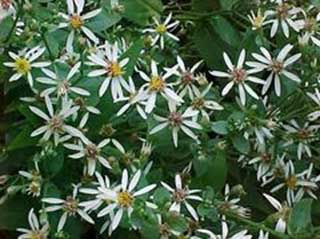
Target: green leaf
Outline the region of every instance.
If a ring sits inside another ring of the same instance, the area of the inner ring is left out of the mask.
[[[181,233],[185,232],[188,228],[188,224],[186,219],[180,215],[179,215],[175,213],[169,213],[166,218],[165,221],[170,227],[171,229],[180,233]]]
[[[64,163],[64,154],[62,149],[56,149],[54,150],[55,151],[51,150],[41,159],[41,161],[45,173],[52,176],[57,174],[62,170]]]
[[[159,17],[163,10],[163,6],[161,1],[159,0],[123,0],[123,4],[125,9],[124,16],[129,20],[141,25],[145,25],[147,24],[149,19],[153,17]]]
[[[126,67],[125,77],[127,78],[132,75],[134,71],[134,67],[135,67],[138,60],[140,56],[141,50],[143,49],[144,45],[144,40],[142,39],[140,39],[133,43],[133,44],[121,57],[121,59],[129,58],[129,61]]]
[[[294,235],[301,234],[308,232],[311,233],[313,229],[311,216],[312,200],[313,199],[303,199],[295,204],[291,213],[289,217],[288,226],[288,231],[290,235]]]
[[[245,139],[242,135],[238,135],[240,136],[236,136],[232,138],[232,142],[234,147],[241,153],[246,154],[250,151],[250,145],[249,141]]]
[[[14,21],[12,17],[8,17],[6,18],[1,22],[0,23],[0,41],[2,41],[6,39],[9,34],[14,23]]]
[[[27,218],[28,213],[30,209],[34,207],[35,202],[37,202],[37,200],[32,200],[26,196],[24,195],[16,195],[12,197],[9,197],[5,203],[1,205],[0,206],[0,230],[15,230],[19,227],[28,227]]]
[[[226,121],[217,121],[212,123],[212,129],[215,133],[223,135],[227,135],[229,131],[228,128],[228,122]]]
[[[105,8],[104,7],[100,14],[87,23],[87,26],[93,31],[97,33],[101,32],[109,28],[119,22],[121,19],[122,18],[120,14],[113,12],[115,11],[110,11]]]
[[[155,191],[153,195],[154,201],[157,205],[163,205],[167,202],[170,201],[170,193],[165,189],[161,187],[156,190]]]
[[[220,0],[220,2],[222,9],[227,10],[231,10],[232,8],[239,0]]]
[[[213,27],[216,32],[220,38],[231,46],[236,47],[238,46],[241,41],[241,40],[237,31],[229,21],[223,17],[217,17],[214,19],[213,26]]]
[[[18,135],[10,142],[8,146],[8,150],[15,150],[25,148],[30,146],[34,146],[37,142],[38,140],[39,139],[30,137],[31,132],[34,130],[30,126],[26,126],[26,127],[22,129]]]
[[[220,7],[218,1],[206,0],[192,0],[192,7],[195,11],[202,12],[209,12],[213,10],[218,9]]]

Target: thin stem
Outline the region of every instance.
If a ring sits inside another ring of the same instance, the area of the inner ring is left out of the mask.
[[[23,12],[23,8],[22,5],[23,3],[22,2],[18,4],[18,11],[15,19],[13,24],[7,37],[4,42],[4,43],[8,43],[10,40],[12,36],[17,24],[19,19]]]

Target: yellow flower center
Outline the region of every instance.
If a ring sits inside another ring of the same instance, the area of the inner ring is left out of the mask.
[[[192,107],[195,109],[201,109],[205,106],[204,105],[205,102],[203,98],[199,97],[200,98],[195,98],[192,103]]]
[[[83,21],[79,15],[74,15],[70,17],[70,23],[71,27],[75,29],[79,29],[83,24]]]
[[[130,193],[125,191],[126,192],[119,192],[117,197],[118,203],[121,207],[127,208],[131,206],[133,202],[134,198],[133,197]]]
[[[293,190],[294,189],[295,189],[297,182],[297,178],[293,175],[286,179],[286,184],[288,188]]]
[[[117,77],[123,75],[124,73],[124,72],[119,63],[117,62],[112,62],[108,67],[108,71],[109,75],[113,77]]]
[[[263,24],[264,18],[261,13],[261,10],[259,9],[256,17],[254,18],[252,23],[253,27],[257,28],[257,29],[261,28]]]
[[[161,34],[165,34],[163,33],[167,32],[167,28],[164,24],[160,24],[155,28],[157,29],[155,29],[157,33]]]
[[[45,238],[43,234],[39,231],[33,231],[29,234],[31,235],[28,235],[27,239],[44,239]]]
[[[165,82],[161,77],[157,76],[153,76],[151,79],[150,83],[149,84],[149,89],[150,91],[154,91],[159,92],[163,90],[165,86]]]
[[[63,206],[64,211],[65,211],[70,214],[74,214],[76,213],[78,208],[78,204],[77,199],[76,201],[73,197],[69,196],[66,200]]]
[[[31,65],[29,61],[27,59],[23,58],[17,58],[15,62],[15,70],[19,73],[23,75],[27,74],[30,70],[31,69]]]

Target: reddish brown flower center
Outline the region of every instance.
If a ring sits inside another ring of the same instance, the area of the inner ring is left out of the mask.
[[[171,125],[175,127],[177,126],[177,127],[181,125],[182,123],[182,117],[180,113],[176,112],[171,112],[168,118],[169,122],[170,120]]]
[[[247,76],[247,74],[246,70],[242,69],[235,69],[230,73],[232,74],[232,78],[236,83],[240,83],[246,80]]]

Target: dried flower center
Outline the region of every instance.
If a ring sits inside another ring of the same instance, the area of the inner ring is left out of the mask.
[[[165,82],[161,77],[157,76],[153,76],[150,81],[149,84],[149,90],[152,91],[159,92],[163,90],[165,86]]]
[[[72,15],[70,18],[70,24],[72,28],[77,29],[81,28],[82,24],[83,26],[83,21],[79,15]]]
[[[271,68],[273,72],[277,74],[281,72],[284,68],[284,64],[283,63],[276,60],[274,60],[272,65]]]
[[[27,74],[30,70],[31,69],[31,65],[29,61],[27,59],[23,58],[17,58],[15,61],[15,68],[17,72],[23,75]]]
[[[123,192],[119,192],[117,197],[118,203],[121,207],[127,208],[131,206],[133,202],[134,198],[133,197],[129,192],[125,191]]]
[[[286,184],[288,188],[293,190],[293,188],[294,190],[297,184],[297,180],[296,176],[293,175],[291,176],[286,179]]]
[[[230,73],[232,74],[232,78],[236,83],[240,83],[246,80],[247,76],[247,74],[246,70],[242,69],[235,69]]]
[[[70,83],[66,80],[62,81],[62,82],[58,84],[58,94],[64,96],[62,95],[66,95],[69,91],[70,87]]]
[[[181,78],[183,86],[184,85],[188,85],[192,84],[193,80],[194,80],[194,78],[193,74],[189,72],[184,72],[186,73],[183,73]]]
[[[169,228],[168,224],[164,223],[165,224],[161,224],[160,227],[159,232],[160,230],[160,235],[166,238],[167,238],[171,235],[170,226]]]
[[[297,137],[302,140],[308,139],[310,135],[310,131],[307,129],[302,129],[297,133]]]
[[[124,74],[124,72],[122,68],[118,62],[111,62],[110,65],[109,64],[107,71],[108,69],[108,74],[112,77],[116,77],[120,76]]]
[[[199,97],[200,98],[195,98],[192,102],[192,107],[195,109],[202,109],[204,105],[205,102],[203,98]]]
[[[277,14],[278,18],[282,19],[286,19],[288,17],[289,13],[290,6],[286,3],[279,5],[276,10],[277,12]]]
[[[96,145],[92,144],[88,144],[86,147],[85,152],[86,156],[91,159],[95,159],[99,153],[99,150]]]
[[[160,24],[155,28],[157,29],[155,29],[157,33],[162,34],[166,33],[167,32],[167,28],[164,24]]]
[[[39,181],[33,181],[29,184],[28,191],[30,192],[34,195],[36,195],[40,192],[41,188],[41,185]]]
[[[68,196],[63,206],[63,210],[70,214],[74,214],[76,213],[78,208],[78,204],[77,200],[70,196]]]
[[[63,121],[63,120],[60,116],[56,115],[52,117],[49,121],[49,126],[51,130],[56,131],[62,131]]]
[[[0,4],[2,7],[2,8],[7,10],[8,9],[9,9],[12,3],[12,0],[1,0],[0,3]]]
[[[182,189],[177,189],[173,194],[173,199],[174,201],[180,203],[178,202],[183,202],[185,199],[187,195],[187,194],[186,190]]]
[[[171,112],[168,118],[169,121],[173,127],[179,127],[182,123],[183,119],[182,121],[182,117],[180,113],[176,112],[172,112],[172,114]]]
[[[271,156],[269,154],[265,153],[264,152],[261,156],[261,158],[262,162],[267,163],[269,163],[271,160]]]
[[[317,23],[316,19],[312,18],[308,18],[310,19],[305,20],[304,28],[309,32],[313,32],[317,30]]]

